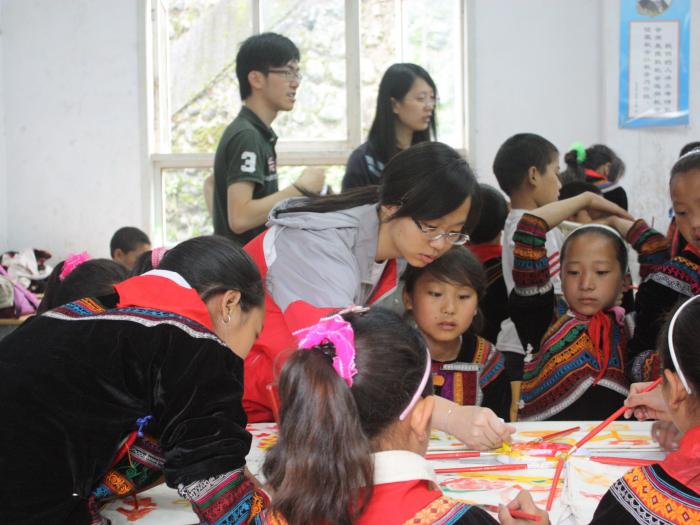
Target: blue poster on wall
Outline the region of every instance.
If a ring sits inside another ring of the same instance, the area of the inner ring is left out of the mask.
[[[690,0],[621,0],[620,39],[619,128],[629,128],[678,125],[687,125],[689,121],[689,51],[690,29]]]

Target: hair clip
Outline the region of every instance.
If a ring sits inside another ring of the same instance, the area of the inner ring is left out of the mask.
[[[332,361],[336,356],[335,346],[332,342],[328,341],[324,341],[323,343],[316,345],[310,349],[315,351],[321,354],[326,358],[332,363]]]
[[[338,312],[338,315],[343,315],[351,313],[355,314],[359,314],[364,313],[370,310],[370,307],[366,306],[351,305],[343,309]]]
[[[576,151],[576,156],[577,164],[582,164],[586,159],[587,155],[585,146],[580,142],[575,142],[570,146],[570,150]]]
[[[345,321],[339,313],[322,319],[313,326],[295,331],[293,335],[299,340],[299,349],[314,349],[329,343],[334,347],[335,352],[332,358],[332,366],[341,378],[345,380],[350,388],[353,383],[353,378],[357,373],[355,362],[354,333],[349,322]],[[325,351],[321,350],[323,354],[328,356]]]
[[[156,269],[160,266],[160,264],[165,254],[169,250],[165,247],[159,247],[151,250],[151,263],[153,268]]]
[[[83,263],[91,259],[87,251],[83,252],[69,255],[65,260],[61,271],[59,275],[59,280],[62,281],[76,268]]]

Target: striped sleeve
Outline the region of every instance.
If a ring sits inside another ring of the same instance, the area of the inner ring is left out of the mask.
[[[179,484],[178,491],[180,496],[188,500],[203,525],[223,524],[240,525],[251,523],[257,523],[256,519],[269,505],[269,499],[264,491],[256,490],[252,482],[246,478],[243,467],[220,475],[186,484]]]
[[[652,228],[642,219],[638,219],[632,226],[629,231],[627,236],[629,242],[638,254],[638,260],[640,264],[640,278],[643,279],[670,259],[670,248],[667,239],[660,233]]]
[[[550,265],[545,244],[546,236],[549,226],[545,221],[537,216],[525,213],[521,218],[513,237],[514,245],[514,256],[513,277],[515,285],[515,292],[522,296],[530,296],[543,294],[551,290],[552,286],[550,279]]]

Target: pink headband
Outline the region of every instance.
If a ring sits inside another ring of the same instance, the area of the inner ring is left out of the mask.
[[[332,343],[335,348],[335,355],[332,360],[333,367],[341,378],[345,380],[350,388],[353,383],[353,378],[357,373],[355,362],[354,333],[350,324],[338,314],[321,319],[316,325],[295,331],[294,335],[299,339],[299,348],[309,349],[327,342]]]
[[[168,250],[166,247],[161,247],[151,250],[151,262],[153,269],[157,269],[160,265],[161,262],[165,254]]]
[[[59,275],[59,280],[62,281],[76,268],[83,263],[91,259],[89,255],[86,251],[83,252],[69,255],[64,261],[63,266]]]
[[[408,415],[415,405],[421,396],[427,384],[431,371],[432,359],[429,352],[428,348],[426,346],[426,367],[421,381],[409,404],[404,410],[399,417],[399,420],[403,421]]]

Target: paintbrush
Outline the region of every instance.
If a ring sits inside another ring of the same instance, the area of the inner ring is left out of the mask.
[[[527,443],[533,444],[536,443],[562,437],[580,430],[581,429],[580,425],[563,430],[544,435],[529,441]]]
[[[588,459],[599,463],[612,465],[629,466],[633,467],[640,466],[648,466],[659,462],[658,460],[654,460],[638,458],[617,457],[611,456],[590,456]]]
[[[499,471],[520,470],[529,468],[527,464],[520,463],[522,464],[509,464],[487,465],[477,465],[465,467],[450,467],[434,469],[436,473],[456,473],[479,472]]]
[[[447,452],[429,453],[425,455],[425,458],[429,460],[452,459],[472,458],[476,457],[480,457],[483,453],[476,451],[460,451],[456,452]],[[488,454],[492,455],[492,453],[488,453]]]
[[[546,510],[550,511],[555,497],[558,484],[565,461],[568,456],[564,455],[558,461],[548,498],[546,505]]]
[[[620,417],[627,409],[624,405],[623,406],[594,428],[580,440],[566,454],[566,456],[571,456],[581,447],[612,422]],[[662,378],[659,378],[646,387],[641,393],[646,393],[657,387],[661,382]]]

